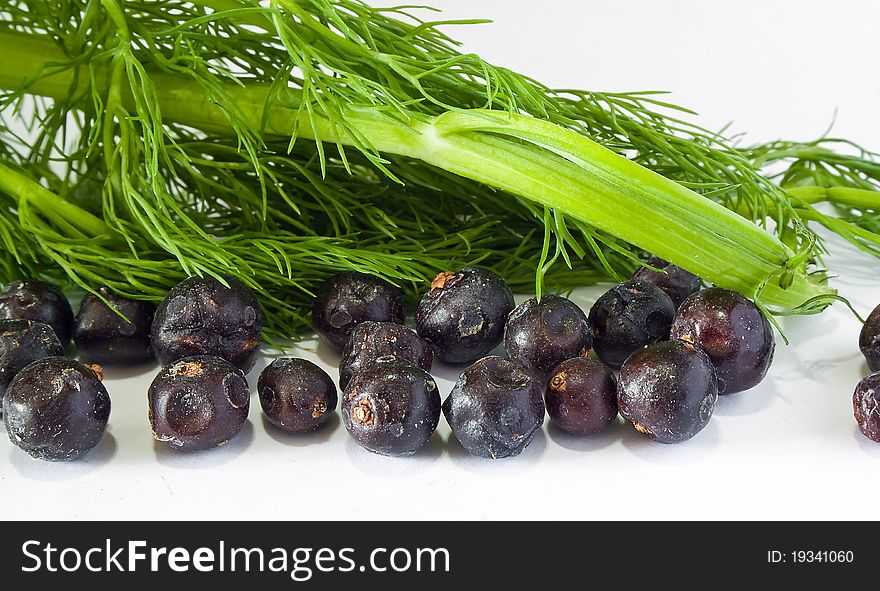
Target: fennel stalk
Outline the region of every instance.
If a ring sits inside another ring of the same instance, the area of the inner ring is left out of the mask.
[[[355,0],[275,0],[268,8],[247,0],[172,1],[158,5],[145,1],[69,0],[59,3],[67,19],[59,19],[40,2],[17,0],[0,12],[0,50],[17,56],[0,64],[0,86],[9,91],[0,106],[14,107],[31,95],[48,96],[39,140],[3,169],[5,192],[20,204],[31,204],[40,215],[28,217],[25,234],[39,235],[40,246],[71,280],[90,290],[104,282],[131,295],[154,298],[167,281],[157,281],[155,269],[173,259],[181,273],[238,274],[261,294],[273,330],[286,335],[300,324],[299,305],[315,282],[339,266],[359,268],[414,285],[445,265],[487,260],[520,286],[527,263],[538,267],[538,291],[545,279],[552,290],[625,273],[645,250],[784,312],[817,312],[835,297],[808,268],[821,252],[807,222],[818,217],[808,203],[784,192],[763,176],[751,155],[730,147],[724,138],[660,111],[677,109],[649,95],[623,95],[551,90],[534,81],[461,52],[435,25],[410,18],[402,9],[381,12]],[[111,229],[91,232],[118,268],[92,267],[76,232],[48,214],[53,198],[27,197],[13,185],[14,174],[29,176],[32,183],[57,185],[62,200],[78,196],[86,178],[101,195],[100,204],[85,198],[92,215]],[[83,136],[76,149],[60,149],[56,138],[66,130],[72,116]],[[73,173],[54,179],[44,171],[51,158],[64,159]],[[484,219],[511,231],[487,237]],[[552,263],[561,260],[576,271],[569,274]]]

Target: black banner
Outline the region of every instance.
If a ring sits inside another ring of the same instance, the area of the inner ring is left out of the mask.
[[[398,523],[369,522],[347,523],[5,523],[0,538],[0,562],[4,587],[72,582],[88,584],[91,589],[116,588],[120,585],[189,585],[217,582],[275,588],[337,589],[346,584],[381,585],[381,589],[451,589],[451,585],[484,585],[501,590],[540,587],[586,588],[611,581],[646,588],[704,588],[708,585],[791,583],[840,584],[873,579],[878,525],[858,523]],[[379,509],[372,500],[359,499],[368,513]]]

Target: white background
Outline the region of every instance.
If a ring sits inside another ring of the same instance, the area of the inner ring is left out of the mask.
[[[266,426],[254,396],[251,417],[240,436],[222,449],[195,455],[180,455],[153,444],[146,418],[146,390],[156,370],[106,371],[114,405],[108,433],[100,447],[82,461],[66,464],[39,463],[0,437],[0,519],[537,519],[877,519],[876,491],[880,489],[880,447],[859,435],[852,417],[851,394],[866,368],[857,348],[858,323],[842,305],[818,317],[789,319],[783,324],[793,346],[780,345],[770,378],[753,391],[721,399],[709,428],[690,442],[676,446],[656,445],[622,424],[599,436],[579,439],[546,428],[521,457],[494,462],[472,458],[451,441],[445,420],[426,449],[412,459],[390,459],[373,455],[352,444],[337,418],[325,430],[309,436],[288,436]],[[735,131],[748,131],[747,142],[778,138],[812,139],[826,130],[838,108],[834,132],[880,150],[880,78],[878,73],[880,2],[739,1],[735,3],[684,1],[432,0],[450,18],[492,17],[496,23],[456,31],[466,48],[553,85],[608,90],[673,89],[672,101],[700,110],[706,127],[717,128],[733,120]],[[832,240],[828,263],[840,276],[833,282],[864,315],[880,301],[880,263]],[[336,356],[324,348],[305,342],[299,354],[322,362],[335,378]],[[439,367],[436,372],[442,392],[448,392],[459,370]],[[585,289],[574,298],[587,309],[602,289]]]

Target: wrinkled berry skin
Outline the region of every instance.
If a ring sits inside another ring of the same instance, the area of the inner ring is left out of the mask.
[[[111,400],[105,388],[92,369],[74,360],[61,357],[49,357],[34,362],[19,372],[8,389],[3,401],[4,415],[7,431],[12,442],[35,458],[52,461],[69,461],[82,456],[98,445],[104,435],[111,409]]]
[[[263,411],[268,420],[277,427],[292,433],[304,433],[313,431],[325,425],[335,410],[338,400],[336,387],[329,375],[315,364],[305,359],[295,358],[291,359],[278,359],[264,369],[258,380],[257,390]]]
[[[650,344],[668,339],[671,325],[676,312],[675,305],[669,296],[654,284],[638,279],[632,279],[613,288],[600,297],[590,311],[589,321],[593,334],[593,348],[600,359],[607,365],[613,368],[619,368],[632,353]]]
[[[699,291],[701,287],[701,278],[677,266],[671,264],[659,258],[654,257],[645,262],[650,266],[663,272],[656,271],[646,267],[642,267],[635,272],[632,278],[646,281],[655,285],[665,292],[672,300],[676,309],[691,295]]]
[[[880,306],[877,306],[869,316],[861,331],[859,344],[862,352],[866,359],[868,366],[871,371],[880,371]]]
[[[651,345],[633,354],[621,368],[618,387],[618,402],[620,414],[642,433],[659,442],[668,444],[679,443],[692,438],[706,426],[713,413],[718,394],[714,369],[707,355],[690,344],[680,341],[668,341]]]
[[[391,357],[377,359],[375,363],[356,373],[346,388],[342,408],[343,423],[352,439],[367,450],[386,456],[403,456],[412,455],[426,444],[437,427],[440,414],[440,395],[435,382],[429,373],[404,361]]]
[[[715,367],[720,394],[730,394],[748,390],[761,382],[768,372],[773,360],[775,349],[775,339],[771,325],[758,308],[749,300],[733,291],[717,288],[711,288],[690,296],[681,307],[672,327],[671,338],[693,342],[707,354]]]
[[[617,390],[616,378],[609,368],[597,360],[587,357],[579,357],[564,361],[552,371],[545,394],[546,407],[552,423],[562,430],[575,435],[585,435],[598,433],[609,427],[618,415]]]
[[[534,298],[526,301],[511,312],[506,323],[504,341],[508,356],[517,360],[539,375],[546,375],[564,360],[583,355],[592,347],[592,336],[587,318],[581,308],[567,298],[551,295],[542,297],[540,302]]]
[[[358,324],[368,321],[378,321],[404,324],[406,312],[403,295],[401,290],[384,280],[374,276],[358,272],[342,272],[330,278],[318,288],[312,309],[313,323],[316,332],[337,350],[341,350],[347,343],[353,330]]]
[[[190,277],[172,288],[156,312],[151,331],[151,342],[157,359],[164,366],[186,357],[201,355],[217,356],[223,358],[244,371],[250,370],[255,363],[260,343],[263,318],[259,303],[250,289],[237,279],[227,278],[228,288],[213,277]]]
[[[514,306],[513,294],[503,279],[492,271],[476,267],[467,267],[456,273],[442,273],[435,278],[429,292],[422,297],[415,315],[417,333],[433,345],[438,356],[444,361],[451,363],[470,363],[480,358],[502,342],[505,323]]]
[[[150,337],[150,333],[156,310],[152,303],[125,299],[115,294],[109,289],[105,287],[98,290],[101,296],[111,303],[116,311],[94,294],[86,294],[74,319],[73,341],[78,350],[90,360],[106,365],[132,365],[145,362],[154,358]],[[126,317],[120,317],[117,311]]]
[[[433,351],[430,345],[412,330],[402,325],[388,322],[376,322],[368,321],[360,324],[355,328],[343,351],[339,367],[340,377],[340,388],[344,390],[355,373],[365,366],[373,364],[379,358],[392,356],[410,363],[428,372],[433,368]]]
[[[162,369],[151,385],[148,392],[148,415],[155,440],[173,449],[184,451],[195,451],[211,449],[222,445],[237,435],[249,414],[250,393],[244,372],[222,358],[211,356],[194,356],[178,360]]]
[[[64,356],[64,348],[60,343],[54,331],[47,325],[41,322],[26,320],[0,320],[0,400],[17,373],[30,364],[38,360],[48,357]]]
[[[880,443],[880,372],[876,372],[860,381],[854,393],[853,400],[854,416],[861,432],[872,441]]]
[[[478,361],[463,372],[443,406],[443,411],[455,437],[468,452],[479,457],[495,459],[517,456],[529,445],[543,423],[545,414],[544,395],[544,383],[536,378],[524,365],[513,359],[491,356]]]
[[[62,292],[40,281],[31,280],[10,283],[0,295],[0,319],[21,319],[38,321],[50,326],[56,334],[62,346],[66,347],[70,341],[72,333],[73,317],[73,311],[68,301]]]

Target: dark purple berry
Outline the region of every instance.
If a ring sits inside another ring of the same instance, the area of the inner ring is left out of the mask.
[[[876,372],[860,381],[854,393],[853,400],[854,416],[861,432],[872,441],[880,443],[880,372]]]
[[[228,287],[213,277],[190,277],[172,288],[158,308],[152,327],[151,340],[157,359],[164,366],[186,357],[195,356],[216,356],[225,359],[240,369],[247,371],[254,366],[260,343],[263,318],[259,303],[250,289],[237,279],[227,278]]]
[[[85,454],[98,445],[104,435],[111,409],[111,400],[99,378],[100,368],[93,368],[64,357],[48,357],[32,363],[18,373],[7,391],[3,401],[5,423],[11,441],[35,458],[53,461],[73,460]]]
[[[391,357],[377,359],[372,365],[362,369],[354,375],[345,391],[342,409],[343,422],[353,440],[365,449],[387,456],[404,456],[413,454],[425,445],[437,427],[440,414],[440,395],[435,382],[429,373],[407,362]]]
[[[60,343],[54,331],[47,325],[41,322],[26,320],[0,320],[0,402],[9,385],[17,373],[30,364],[38,360],[48,357],[64,356],[64,348]]]
[[[681,341],[668,341],[651,345],[633,354],[624,364],[620,371],[618,391],[618,402],[620,414],[635,426],[638,431],[661,443],[679,443],[692,438],[705,427],[712,416],[718,393],[714,369],[707,355],[692,345]]]
[[[653,257],[645,263],[654,269],[643,267],[636,271],[632,278],[643,280],[654,284],[670,296],[676,309],[691,295],[701,289],[701,278],[681,268],[671,264],[659,258]]]
[[[362,322],[371,321],[392,322],[398,324],[404,324],[406,314],[403,294],[399,288],[380,278],[359,272],[341,272],[330,278],[318,288],[312,309],[314,327],[317,333],[339,351],[347,344],[353,329]]]
[[[708,355],[715,367],[720,394],[730,394],[750,389],[760,383],[766,375],[774,357],[775,341],[771,325],[754,303],[733,291],[717,288],[711,288],[690,296],[681,307],[671,329],[671,337],[694,343]]]
[[[455,437],[468,452],[479,457],[497,459],[519,455],[531,442],[543,423],[545,412],[543,396],[545,384],[536,378],[524,365],[513,359],[491,356],[478,361],[463,372],[443,406],[443,411]]]
[[[565,361],[554,369],[548,382],[545,398],[548,413],[553,424],[564,431],[579,435],[594,434],[602,431],[612,424],[618,414],[617,391],[617,382],[611,370],[597,360],[587,357],[579,357]]]
[[[419,335],[431,343],[442,360],[451,363],[468,363],[477,360],[501,343],[507,317],[514,307],[514,299],[510,289],[502,278],[493,272],[483,268],[467,267],[456,273],[442,273],[435,278],[428,293],[422,297],[415,315],[416,327]]]
[[[224,359],[213,356],[194,356],[178,360],[162,369],[151,385],[148,393],[149,419],[155,439],[171,448],[184,451],[194,451],[215,448],[227,442],[237,435],[248,416],[250,395],[244,372]]]
[[[518,360],[539,375],[546,375],[564,360],[583,355],[592,347],[592,336],[587,318],[579,306],[567,298],[551,295],[543,297],[540,301],[534,299],[528,300],[512,311],[508,317],[505,331],[504,342],[508,356]]]
[[[860,348],[866,359],[868,366],[871,371],[880,371],[880,306],[877,306],[869,316],[861,331],[859,344]]]
[[[638,279],[632,279],[611,289],[598,299],[590,311],[589,321],[593,334],[593,348],[600,359],[610,367],[619,368],[630,355],[650,344],[668,339],[670,329],[676,310],[675,305],[668,295],[654,284]]]
[[[77,348],[90,360],[106,365],[130,365],[145,362],[154,358],[150,337],[150,333],[156,309],[152,303],[126,299],[117,295],[108,288],[104,287],[97,291],[113,308],[95,294],[89,294],[84,297],[74,320],[73,340]]]
[[[315,364],[304,359],[278,359],[264,369],[258,380],[257,390],[262,408],[266,417],[274,425],[291,433],[301,433],[313,431],[325,425],[335,410],[338,400],[336,387],[329,375]]]
[[[0,319],[20,319],[37,321],[49,325],[57,335],[62,346],[66,347],[72,336],[73,312],[69,303],[63,293],[51,286],[39,281],[30,280],[10,283],[0,295]]]
[[[355,328],[343,352],[339,367],[340,375],[340,388],[344,390],[354,374],[362,368],[372,364],[381,357],[394,357],[408,362],[428,372],[433,368],[433,351],[430,345],[412,330],[402,325],[388,322],[376,322],[368,321],[360,324]]]

